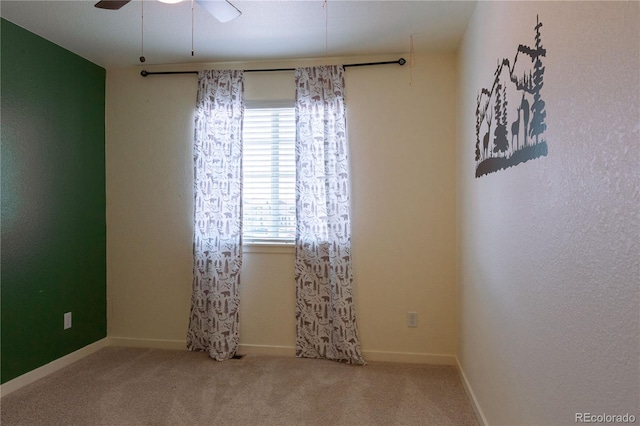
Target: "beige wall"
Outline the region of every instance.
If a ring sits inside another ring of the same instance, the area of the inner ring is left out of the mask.
[[[461,294],[461,327],[459,360],[485,418],[491,425],[544,425],[575,424],[575,412],[640,415],[638,409],[639,393],[639,199],[640,129],[638,104],[640,97],[640,2],[479,2],[471,20],[460,51],[460,119],[458,147],[458,187]],[[476,97],[482,87],[490,86],[498,59],[513,59],[519,43],[532,46],[537,13],[543,23],[542,42],[547,51],[542,97],[546,101],[548,156],[479,178],[474,178],[475,118]]]
[[[346,76],[349,135],[351,144],[353,248],[356,306],[363,348],[367,359],[451,362],[457,340],[456,246],[455,235],[455,130],[456,58],[455,54],[417,55],[411,87],[408,67],[388,66],[347,69]],[[192,237],[192,185],[191,144],[196,86],[195,75],[139,77],[139,68],[107,70],[107,208],[109,336],[122,343],[184,347],[191,287]],[[241,342],[245,351],[293,354],[295,343],[295,297],[292,249],[261,251],[255,249],[245,252],[241,293]],[[290,98],[294,95],[293,73],[247,73],[246,78],[246,99]],[[287,67],[309,65],[308,61],[265,64],[216,64],[217,68]],[[417,311],[419,328],[409,329],[406,325],[406,312]],[[398,58],[340,58],[333,63],[396,59]],[[196,70],[215,66],[197,65]]]

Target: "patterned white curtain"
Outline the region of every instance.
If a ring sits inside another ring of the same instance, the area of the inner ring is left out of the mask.
[[[344,98],[344,69],[340,65],[297,69],[295,74],[296,94],[296,200],[297,219],[295,267],[296,283],[296,306],[297,332],[296,353],[298,357],[331,359],[354,364],[365,364],[361,352],[353,300],[351,254],[349,161]]]
[[[244,81],[243,71],[224,71],[211,70],[199,72],[193,153],[194,157],[194,275],[190,317],[186,348],[193,351],[207,351],[211,358],[220,361],[230,358],[235,354],[239,343],[239,321],[238,317],[240,272],[242,261],[242,124],[244,109],[243,99]]]

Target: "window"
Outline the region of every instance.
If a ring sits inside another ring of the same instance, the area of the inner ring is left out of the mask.
[[[272,243],[281,244],[294,243],[296,228],[295,193],[295,115],[293,102],[270,102],[266,105],[247,101],[243,125],[243,243]]]

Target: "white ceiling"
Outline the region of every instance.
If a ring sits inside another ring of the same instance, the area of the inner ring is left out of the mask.
[[[276,1],[272,0],[253,1],[230,0],[243,13],[237,20],[222,24],[195,3],[194,44],[195,55],[191,57],[191,0],[174,5],[161,3],[155,0],[134,0],[116,12],[94,8],[95,1],[43,0],[0,0],[0,16],[69,50],[105,68],[139,65],[142,40],[141,11],[144,4],[144,54],[147,64],[264,60],[401,53],[408,52],[412,33],[416,52],[456,50],[475,6],[475,1],[358,1],[329,0],[325,9],[323,0]]]

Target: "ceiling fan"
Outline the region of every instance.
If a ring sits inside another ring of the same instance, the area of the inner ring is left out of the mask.
[[[219,21],[223,23],[228,22],[240,16],[242,12],[227,0],[195,0],[196,3],[202,7]],[[102,0],[95,4],[95,7],[103,9],[113,10],[117,10],[121,8],[132,0]],[[182,0],[158,0],[167,3],[176,3]]]

